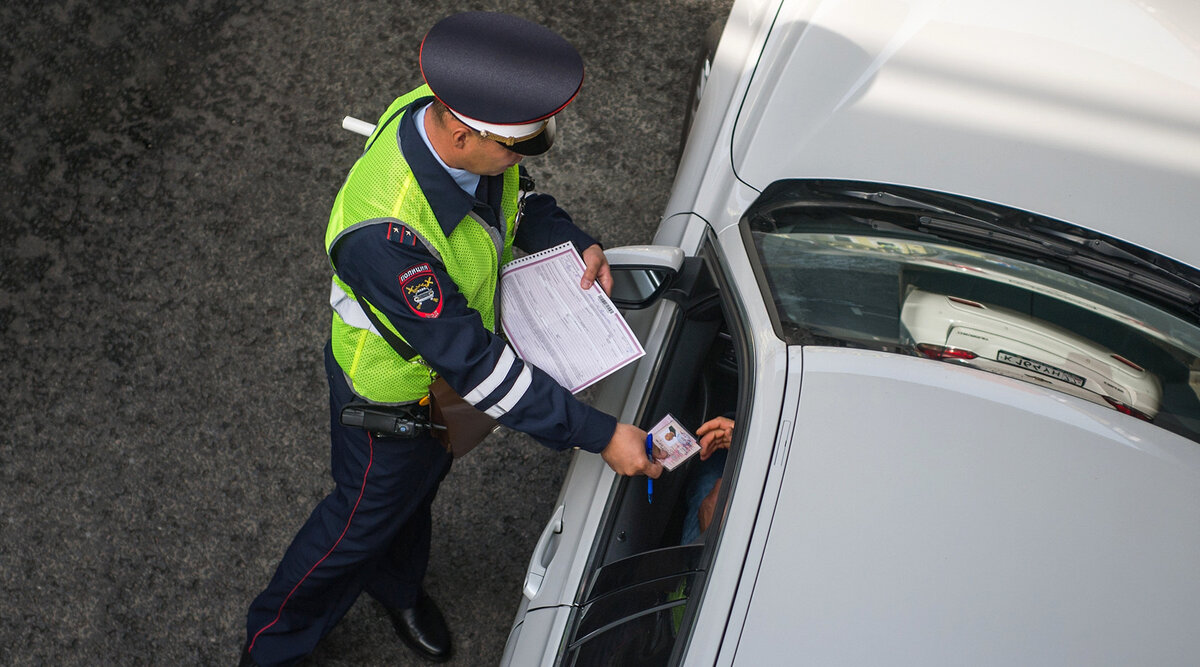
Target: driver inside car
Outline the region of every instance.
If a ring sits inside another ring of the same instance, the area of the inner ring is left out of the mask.
[[[682,545],[697,542],[710,525],[716,509],[716,505],[721,486],[722,475],[731,441],[734,423],[731,412],[726,415],[708,420],[697,429],[696,434],[700,439],[700,461],[689,476],[685,492],[686,511],[681,538]]]

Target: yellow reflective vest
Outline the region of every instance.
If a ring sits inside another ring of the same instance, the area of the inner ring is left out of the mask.
[[[433,98],[428,86],[423,86],[395,100],[381,117],[363,155],[355,162],[335,200],[325,236],[325,246],[332,263],[332,252],[341,236],[365,226],[401,223],[416,235],[443,266],[472,309],[478,311],[485,326],[494,332],[499,268],[512,258],[512,245],[519,205],[518,168],[514,165],[503,174],[502,210],[506,220],[505,235],[472,213],[458,223],[449,236],[444,234],[400,149],[398,127],[407,106],[423,97]],[[371,306],[356,298],[351,288],[337,276],[335,264],[331,301],[334,308],[331,337],[333,354],[357,395],[379,403],[403,403],[417,400],[426,395],[434,374],[419,356],[407,362],[382,337],[372,332],[370,321],[360,309]],[[380,310],[372,312],[390,330],[403,339]]]

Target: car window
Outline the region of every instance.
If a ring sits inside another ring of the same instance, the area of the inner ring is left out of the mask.
[[[607,565],[599,569],[589,583],[585,598],[586,602],[595,601],[611,594],[640,584],[644,582],[665,579],[684,573],[689,573],[700,569],[700,557],[702,549],[700,544],[686,544],[641,553]]]
[[[737,438],[729,450],[702,462],[697,455],[654,481],[652,502],[644,477],[618,479],[612,490],[605,521],[574,609],[560,665],[671,665],[690,629],[693,595],[702,589],[712,536],[720,531],[720,509],[736,484]],[[735,328],[725,299],[711,237],[696,257],[688,259],[680,276],[671,287],[676,315],[638,424],[647,429],[668,413],[693,432],[706,420],[722,416],[736,416],[744,370],[739,362],[744,336]],[[707,497],[716,509],[714,522],[701,532],[697,515],[698,505]]]
[[[1197,272],[1144,250],[1055,221],[1001,207],[910,189],[891,189],[867,184],[786,182],[767,190],[742,221],[780,334],[789,343],[866,347],[964,365],[1047,387],[1150,422],[1194,440],[1200,440],[1200,333],[1194,309],[1200,298]]]
[[[685,617],[685,607],[700,569],[702,544],[690,544],[651,551],[608,564],[598,571],[580,607],[573,634],[575,638],[568,649],[567,665],[634,665],[667,664]]]
[[[582,611],[582,622],[575,641],[569,646],[566,663],[576,667],[622,665],[668,665],[685,616],[687,600],[696,572],[651,582],[628,589],[588,605]],[[609,623],[601,624],[601,619],[615,619]]]

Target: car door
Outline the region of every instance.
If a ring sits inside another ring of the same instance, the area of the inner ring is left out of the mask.
[[[615,656],[623,656],[624,664],[666,664],[680,648],[674,640],[694,613],[687,604],[702,575],[706,543],[680,544],[681,526],[693,461],[655,481],[652,503],[646,494],[646,478],[619,478],[595,455],[577,454],[572,461],[551,518],[537,544],[526,578],[525,593],[502,664],[611,664]],[[738,359],[746,358],[748,342],[731,310],[735,308],[729,287],[724,284],[715,237],[709,232],[695,257],[688,258],[663,282],[645,281],[643,295],[653,292],[642,304],[624,300],[626,317],[648,351],[645,359],[604,381],[593,404],[646,429],[668,412],[693,430],[706,419],[735,412],[741,389],[748,385]],[[646,258],[653,250],[610,253],[616,273],[662,265]]]

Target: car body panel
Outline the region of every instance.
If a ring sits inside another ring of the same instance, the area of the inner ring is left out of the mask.
[[[1186,664],[1200,654],[1200,619],[1195,615],[1200,582],[1200,451],[1195,444],[1098,406],[1006,378],[920,359],[859,350],[804,347],[803,379],[793,431],[774,519],[764,510],[755,532],[755,544],[768,529],[759,569],[742,580],[756,581],[737,643],[736,665],[778,664],[785,654],[818,664]]]
[[[732,665],[738,650],[739,634],[744,628],[761,566],[795,429],[803,364],[800,347],[790,347],[780,356],[785,385],[777,422],[766,422],[765,416],[749,426],[756,431],[747,435],[747,443],[772,443],[770,448],[763,446],[755,454],[759,458],[763,483],[761,493],[752,499],[744,499],[735,494],[731,501],[725,528],[720,537],[709,585],[688,646],[688,658],[699,663],[710,663],[722,667]],[[721,633],[708,630],[716,627],[722,628]],[[757,501],[757,507],[750,507],[752,501]]]
[[[1200,74],[1200,7],[1182,0],[1152,3],[1019,0],[999,4],[985,0],[854,1],[784,2],[743,103],[729,110],[738,116],[732,138],[732,159],[737,175],[758,190],[783,177],[863,180],[928,188],[1003,204],[1077,223],[1191,264],[1200,266],[1200,236],[1178,232],[1200,206]]]
[[[566,631],[571,613],[570,607],[550,607],[546,608],[524,609],[511,630],[500,664],[505,665],[535,666],[550,667],[557,657],[559,643]]]
[[[682,242],[682,227],[677,216],[690,214],[700,217],[718,231],[736,222],[759,192],[737,179],[731,168],[730,143],[735,115],[731,112],[744,96],[779,4],[778,0],[736,0],[728,17],[679,163],[662,224],[655,235],[654,244],[678,245],[690,253],[696,246]]]
[[[783,178],[843,179],[913,186],[1004,204],[1071,222],[1200,266],[1200,238],[1179,232],[1200,208],[1200,65],[1197,9],[1179,0],[1158,3],[1019,0],[1015,3],[857,0],[736,0],[714,59],[655,243],[679,248],[723,276],[727,323],[745,337],[734,448],[740,451],[712,557],[681,664],[1191,664],[1199,651],[1200,462],[1195,443],[1109,409],[1047,388],[965,367],[867,350],[788,346],[780,340],[738,223],[764,187]],[[503,664],[554,664],[569,636],[571,612],[591,574],[621,481],[595,455],[577,452],[563,487],[564,531],[540,591],[521,605]],[[599,384],[592,404],[628,423],[643,419],[681,306],[668,302],[625,314],[648,355]]]

